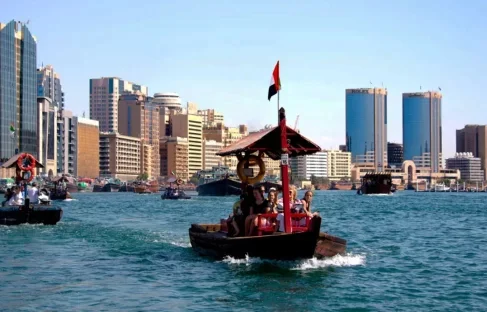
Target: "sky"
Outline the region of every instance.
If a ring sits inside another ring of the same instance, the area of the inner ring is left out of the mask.
[[[89,78],[113,76],[147,86],[151,95],[157,92],[177,92],[183,100],[197,103],[200,109],[213,108],[224,114],[226,124],[232,127],[245,122],[253,130],[278,121],[276,96],[268,102],[267,94],[273,68],[279,59],[281,81],[280,104],[286,109],[288,122],[292,127],[299,114],[298,129],[325,149],[336,148],[345,141],[345,88],[382,87],[388,88],[388,142],[402,142],[402,93],[442,89],[443,98],[442,107],[443,152],[446,157],[454,156],[455,148],[455,131],[467,124],[486,124],[484,87],[487,83],[487,63],[485,59],[487,47],[487,2],[472,1],[467,4],[453,0],[433,1],[323,1],[266,1],[248,0],[243,2],[218,0],[204,1],[125,0],[43,1],[15,0],[1,3],[0,22],[5,23],[11,20],[29,21],[28,27],[38,40],[38,66],[51,64],[61,76],[66,108],[80,115],[84,112],[89,116]]]

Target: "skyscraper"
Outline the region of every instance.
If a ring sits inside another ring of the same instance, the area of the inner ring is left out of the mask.
[[[347,151],[352,153],[352,163],[356,163],[373,164],[377,171],[383,171],[387,164],[387,90],[380,88],[365,88],[361,89],[346,89],[346,141]]]
[[[403,138],[404,160],[410,160],[414,161],[417,167],[431,168],[432,172],[439,172],[442,167],[442,138],[441,115],[441,109],[442,95],[438,92],[428,91],[430,92],[407,93],[403,93]]]
[[[147,96],[148,94],[148,88],[144,86],[129,82],[116,77],[104,77],[97,79],[90,79],[90,118],[94,120],[98,120],[101,133],[102,132],[110,132],[118,130],[118,103],[120,95],[124,93],[132,93],[138,91]]]
[[[0,23],[0,133],[0,159],[13,157],[17,150],[30,153],[37,157],[37,113],[38,109],[37,98],[36,59],[37,54],[36,39],[30,32],[26,25],[12,20],[6,24]],[[10,130],[11,125],[15,129],[14,136]]]
[[[37,95],[40,97],[47,97],[52,100],[52,104],[58,108],[59,110],[64,109],[64,92],[63,94],[60,78],[58,74],[51,65],[45,65],[47,66],[37,69]]]
[[[474,157],[480,158],[481,162],[481,169],[484,170],[484,179],[487,180],[487,125],[467,125],[462,129],[456,131],[456,153],[472,153]]]

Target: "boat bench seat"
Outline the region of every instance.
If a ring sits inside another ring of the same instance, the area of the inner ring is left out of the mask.
[[[276,226],[272,225],[273,222],[276,221],[278,214],[274,213],[269,213],[265,214],[258,214],[258,225],[259,223],[258,232],[258,236],[262,236],[264,234],[273,234],[276,230]],[[291,213],[292,225],[292,233],[299,232],[304,232],[309,231],[310,219],[306,213]],[[267,221],[266,224],[262,225],[261,219],[266,217]],[[302,225],[299,225],[304,218],[306,224]]]

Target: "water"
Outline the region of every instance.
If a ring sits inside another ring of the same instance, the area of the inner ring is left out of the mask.
[[[330,259],[289,262],[277,262],[255,259],[215,261],[197,256],[189,246],[188,229],[191,222],[213,222],[227,216],[235,199],[202,197],[183,201],[162,201],[159,195],[139,195],[127,193],[112,193],[74,194],[77,200],[59,203],[64,209],[63,220],[55,226],[27,225],[0,228],[0,311],[257,311],[314,311],[335,310],[384,311],[397,310],[420,311],[479,311],[487,309],[487,193],[417,193],[406,191],[389,196],[360,196],[344,191],[317,191],[314,200],[314,210],[319,210],[323,218],[323,230],[348,240],[348,254]]]

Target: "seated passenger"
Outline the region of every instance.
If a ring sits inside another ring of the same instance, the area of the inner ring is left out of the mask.
[[[258,214],[262,214],[266,212],[266,208],[268,207],[268,201],[262,197],[259,186],[253,189],[253,195],[255,200],[250,208],[250,212],[249,216],[245,219],[245,232],[246,236],[250,236],[254,234],[255,228],[258,227]],[[267,220],[263,219],[261,220],[263,223]]]
[[[290,204],[289,202],[291,213],[301,213],[305,210],[304,209],[302,202],[298,199],[297,198],[297,192],[295,187],[291,185],[289,192],[289,198]],[[281,197],[278,201],[278,210],[279,212],[277,217],[278,227],[278,231],[283,232],[285,231],[283,207],[283,200]]]
[[[14,187],[13,188],[13,194],[10,199],[8,203],[9,205],[14,206],[23,205],[23,198],[20,187],[16,186]]]
[[[233,233],[229,231],[229,236],[238,236],[240,233],[240,228],[237,224],[242,222],[240,222],[243,216],[242,207],[242,203],[243,203],[245,199],[245,195],[241,194],[243,195],[240,195],[240,199],[234,203],[232,211],[232,213],[229,218],[228,221],[231,225],[233,228]]]
[[[278,213],[278,208],[277,210],[278,205],[277,192],[275,191],[269,191],[267,201],[268,199],[268,206],[266,210],[266,213]]]

